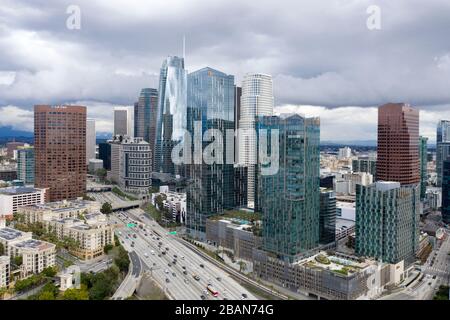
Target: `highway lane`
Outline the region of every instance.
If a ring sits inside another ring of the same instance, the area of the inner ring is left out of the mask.
[[[135,249],[145,263],[149,261],[148,270],[152,267],[153,261],[162,269],[152,271],[157,279],[158,283],[165,287],[173,295],[175,299],[200,299],[200,295],[205,295],[207,299],[217,299],[210,295],[206,295],[205,291],[208,284],[209,280],[219,293],[218,299],[241,299],[243,292],[250,299],[256,298],[223,271],[200,257],[189,249],[179,244],[175,238],[167,234],[167,231],[155,223],[149,220],[145,221],[148,236],[145,236],[145,232],[137,228],[136,230]],[[158,249],[158,240],[153,240],[153,236],[148,233],[149,225],[151,229],[157,232],[163,243],[162,249],[169,248],[168,254],[158,257],[158,253],[162,251]],[[168,268],[168,262],[172,263],[174,253],[178,256],[176,264]],[[165,269],[169,269],[169,275],[170,283],[165,283]],[[200,275],[200,280],[196,282],[192,276],[194,274]],[[182,268],[183,264],[187,270],[187,276],[182,274]],[[155,251],[155,256],[150,254],[151,249]],[[175,272],[176,277],[171,276],[171,272]],[[122,237],[125,232],[130,233],[130,231],[122,231]],[[189,283],[184,283],[184,279],[188,279]],[[130,219],[121,223],[130,222]],[[145,253],[149,255],[145,259]],[[204,269],[199,265],[204,265]],[[186,290],[188,294],[183,294]],[[216,280],[220,277],[221,281]]]
[[[226,272],[206,260],[185,246],[179,243],[179,239],[173,235],[168,235],[167,230],[143,215],[143,211],[139,209],[134,209],[129,211],[130,213],[141,221],[152,226],[152,228],[160,234],[165,235],[165,239],[169,240],[169,249],[173,251],[184,252],[186,259],[189,259],[191,268],[201,277],[200,283],[202,283],[204,289],[210,281],[216,289],[218,291],[228,299],[232,299],[237,300],[242,298],[242,294],[246,294],[249,299],[257,299],[244,288]],[[204,269],[199,265],[205,265]],[[221,281],[216,280],[219,277]]]

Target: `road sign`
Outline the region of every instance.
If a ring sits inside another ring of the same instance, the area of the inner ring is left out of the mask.
[[[137,226],[133,223],[129,223],[128,222],[127,227],[131,228],[135,228]]]
[[[178,234],[177,233],[176,231],[172,231],[170,232],[169,233],[169,234],[174,235]]]

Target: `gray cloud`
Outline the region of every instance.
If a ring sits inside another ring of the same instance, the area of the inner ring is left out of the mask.
[[[447,39],[450,28],[450,3],[446,0],[399,0],[395,1],[383,0],[315,0],[254,1],[158,0],[147,1],[131,0],[78,0],[82,16],[81,30],[75,31],[66,29],[66,7],[74,2],[70,0],[0,0],[0,106],[13,105],[28,111],[35,102],[55,104],[73,101],[97,101],[93,109],[103,111],[95,116],[101,121],[110,121],[106,105],[130,105],[136,100],[141,87],[156,87],[161,63],[167,54],[181,54],[183,34],[187,37],[186,67],[192,71],[207,65],[235,75],[238,84],[246,72],[265,72],[273,75],[276,105],[313,105],[326,107],[321,116],[334,115],[326,124],[332,127],[340,125],[348,106],[371,108],[389,101],[406,101],[433,115],[427,127],[438,118],[447,116],[450,103],[450,44]],[[369,31],[366,26],[367,7],[373,4],[381,7],[381,30]],[[355,136],[365,139],[371,135],[361,128],[362,132],[352,131]]]

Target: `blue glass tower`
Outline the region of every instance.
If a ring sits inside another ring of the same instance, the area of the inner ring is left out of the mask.
[[[226,160],[227,141],[223,138],[223,158],[221,163],[206,164],[203,158],[200,162],[188,165],[188,173],[190,184],[187,190],[187,211],[186,224],[188,232],[195,238],[204,238],[206,220],[209,216],[221,213],[225,210],[234,207],[234,172],[233,161],[228,164]],[[188,130],[192,137],[195,137],[196,125],[200,128],[202,138],[206,130],[213,129],[220,130],[224,136],[227,129],[234,130],[234,76],[209,68],[204,68],[188,75]],[[192,147],[194,154],[203,151],[210,142],[201,142],[202,150],[195,150],[194,141]],[[234,140],[230,143],[234,144]]]
[[[267,175],[263,173],[263,168],[269,165],[262,163],[258,164],[258,205],[262,213],[263,229],[263,245],[265,250],[275,253],[281,258],[291,261],[295,259],[295,256],[316,247],[319,243],[320,201],[320,124],[319,118],[305,118],[299,115],[260,116],[256,123],[258,134],[258,147],[261,148],[260,133],[263,129],[267,130],[268,142],[268,151],[277,152],[271,142],[272,131],[278,130],[279,134],[279,169],[275,174]],[[257,162],[262,162],[260,158]]]
[[[172,148],[183,139],[187,123],[187,106],[186,102],[187,78],[187,73],[184,67],[184,59],[176,56],[169,56],[164,61],[160,70],[159,89],[158,110],[156,120],[156,140],[154,156],[154,171],[175,174],[175,167],[171,158]]]
[[[17,150],[17,178],[25,184],[34,184],[35,159],[34,154],[34,147],[22,147]]]
[[[437,183],[437,187],[441,187],[443,180],[443,161],[450,159],[450,121],[446,120],[441,120],[438,124],[437,128],[436,143],[436,163]]]

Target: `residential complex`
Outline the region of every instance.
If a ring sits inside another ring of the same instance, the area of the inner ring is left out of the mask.
[[[0,256],[0,289],[2,288],[6,288],[9,286],[10,280],[10,257],[8,256]]]

